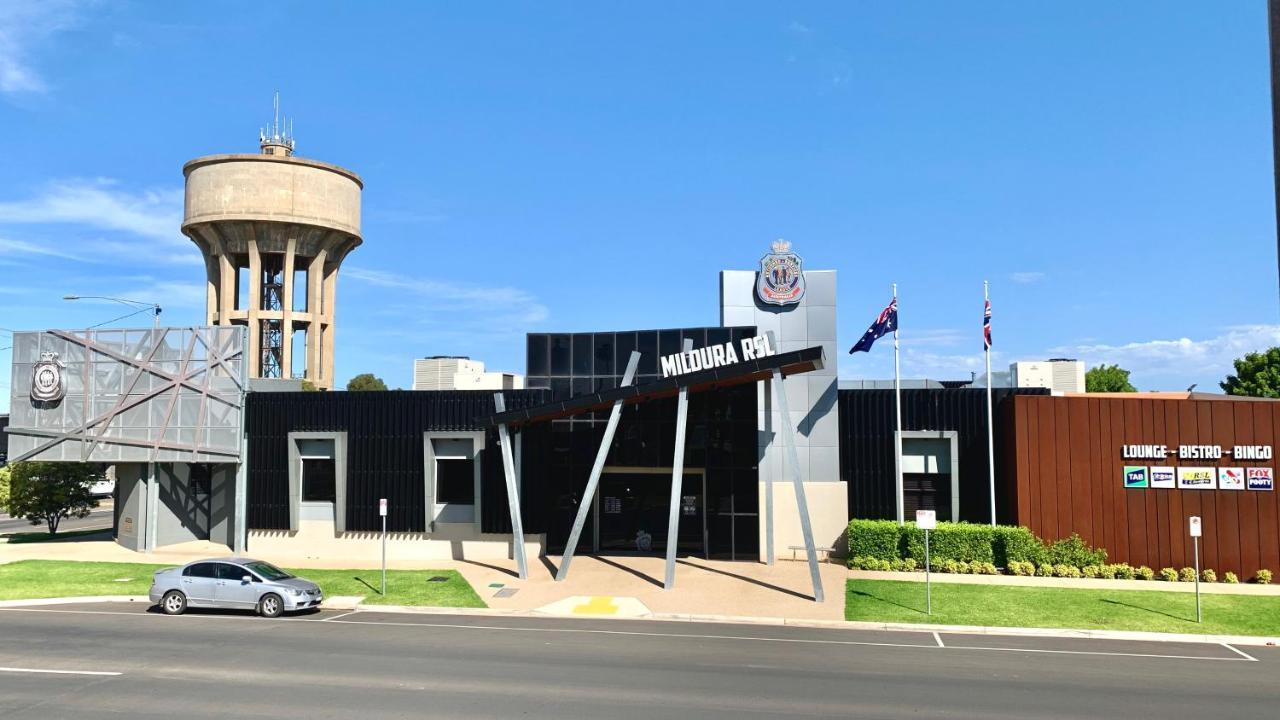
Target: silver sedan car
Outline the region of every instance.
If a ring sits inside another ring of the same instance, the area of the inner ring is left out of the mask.
[[[149,597],[165,614],[176,615],[183,613],[188,607],[201,608],[251,609],[263,616],[273,618],[285,612],[319,608],[323,599],[322,591],[315,583],[292,575],[266,562],[247,558],[233,557],[192,562],[184,566],[162,569],[154,573]]]

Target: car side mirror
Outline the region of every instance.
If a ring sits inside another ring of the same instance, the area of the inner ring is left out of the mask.
[[[242,578],[242,583],[251,583],[253,578],[249,575],[244,575]]]

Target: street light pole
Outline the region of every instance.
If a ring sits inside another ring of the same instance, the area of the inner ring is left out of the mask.
[[[153,316],[153,327],[158,330],[160,326],[160,315],[162,311],[162,307],[157,303],[150,303],[110,296],[88,296],[68,294],[63,296],[64,300],[71,301],[85,299],[95,299],[111,301],[131,306],[152,310]]]

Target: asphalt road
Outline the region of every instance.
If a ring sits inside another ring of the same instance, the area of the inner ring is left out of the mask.
[[[59,532],[95,528],[110,529],[112,524],[112,503],[111,499],[101,500],[99,508],[91,511],[90,515],[82,519],[72,518],[64,519],[59,526]],[[14,518],[4,513],[0,513],[0,535],[17,532],[44,532],[47,528],[42,524],[33,526],[30,522],[22,518]]]
[[[1280,698],[1280,649],[1233,649],[1222,645],[1047,639],[660,622],[327,612],[273,621],[242,614],[201,613],[169,618],[137,605],[100,605],[0,610],[0,717],[10,720],[61,718],[514,718],[741,718],[745,717],[1160,718],[1273,717]]]

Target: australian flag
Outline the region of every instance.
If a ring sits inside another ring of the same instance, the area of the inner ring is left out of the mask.
[[[991,304],[988,298],[985,302],[983,324],[984,350],[990,350],[992,345],[991,326]]]
[[[850,354],[860,351],[868,352],[875,341],[886,334],[896,331],[898,327],[896,296],[881,313],[855,345],[849,350]]]

